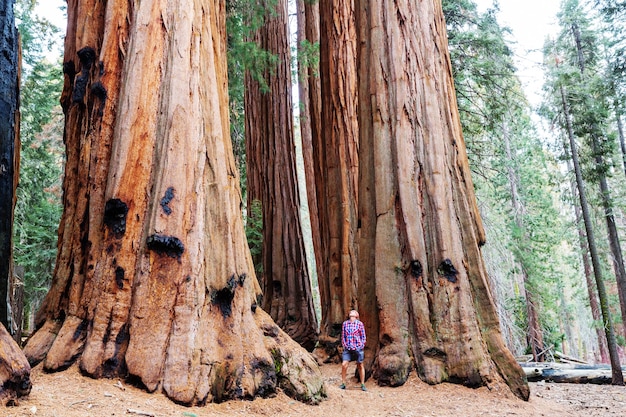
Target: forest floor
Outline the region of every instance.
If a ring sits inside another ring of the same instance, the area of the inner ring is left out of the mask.
[[[528,403],[518,399],[505,387],[471,389],[451,384],[429,385],[419,380],[413,371],[406,385],[397,388],[379,387],[372,381],[367,382],[367,392],[362,392],[355,379],[349,382],[347,391],[339,389],[340,379],[340,365],[322,365],[322,371],[324,376],[328,398],[319,405],[305,405],[279,393],[273,398],[250,401],[230,401],[219,404],[210,404],[204,407],[186,407],[175,404],[161,394],[150,394],[137,388],[125,385],[116,380],[95,380],[82,376],[75,366],[63,372],[52,374],[43,373],[40,366],[33,369],[32,374],[33,388],[29,397],[21,400],[18,406],[0,409],[0,416],[84,417],[123,416],[211,417],[216,416],[290,416],[307,417],[330,416],[414,416],[418,417],[479,416],[542,416],[605,417],[626,415],[626,388],[607,385],[558,384],[548,382],[530,383],[531,395]]]

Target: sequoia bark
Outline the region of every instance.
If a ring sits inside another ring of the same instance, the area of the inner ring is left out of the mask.
[[[312,357],[286,336],[259,307],[260,293],[243,230],[239,181],[229,138],[224,1],[175,0],[130,2],[126,1],[69,0],[64,70],[65,84],[61,100],[66,116],[64,138],[68,155],[64,183],[64,210],[59,231],[59,250],[52,285],[37,316],[37,330],[24,349],[32,364],[43,360],[46,371],[60,371],[78,360],[82,372],[95,377],[128,377],[140,382],[150,391],[161,390],[176,402],[192,404],[269,395],[279,387],[302,401],[317,402],[325,393],[320,373]]]
[[[459,382],[469,386],[492,385],[504,379],[514,394],[528,400],[529,389],[520,367],[504,344],[480,249],[485,237],[477,207],[458,112],[440,0],[419,1],[357,0],[357,18],[359,55],[359,176],[359,312],[367,327],[366,365],[382,385],[399,385],[405,382],[411,369],[415,366],[421,378],[430,383],[445,381]]]

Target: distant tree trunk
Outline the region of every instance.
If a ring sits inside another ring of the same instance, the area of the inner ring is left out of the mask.
[[[529,390],[522,370],[504,344],[480,248],[485,239],[474,192],[458,113],[441,3],[437,0],[419,2],[379,0],[374,2],[358,0],[359,90],[360,167],[359,196],[360,241],[359,250],[359,312],[367,327],[366,365],[382,385],[399,385],[405,382],[411,369],[417,369],[421,378],[429,383],[448,381],[473,386],[488,385],[500,380],[506,381],[514,394],[528,400]]]
[[[608,304],[607,294],[602,275],[601,268],[591,221],[579,160],[572,125],[571,125],[569,108],[567,104],[565,92],[561,84],[560,91],[563,114],[574,170],[582,214],[584,222],[589,251],[591,258],[600,304],[612,371],[612,383],[616,385],[623,385],[624,381],[617,349],[617,345],[614,333],[611,315]]]
[[[319,186],[322,203],[319,212],[322,234],[323,259],[325,276],[319,276],[322,311],[321,336],[335,341],[340,335],[342,322],[347,319],[347,312],[357,308],[357,244],[356,240],[358,200],[358,144],[357,49],[354,2],[350,0],[342,2],[320,0],[321,39],[320,48],[320,70],[322,81],[322,134],[314,145],[321,156],[321,165],[324,173]]]
[[[598,179],[600,190],[600,194],[604,211],[604,215],[609,236],[609,244],[612,255],[622,318],[626,318],[626,270],[624,263],[619,236],[613,213],[613,205],[606,177],[606,173],[604,158],[601,149],[599,134],[597,126],[592,126],[591,140],[592,150],[595,157],[595,163],[599,178]],[[578,54],[578,62],[581,75],[585,76],[585,62],[580,31],[578,26],[575,22],[572,26],[572,30]],[[626,334],[626,320],[622,320],[625,334]]]
[[[622,120],[618,105],[617,104],[614,106],[616,114],[616,120],[618,131],[618,136],[622,155],[622,159],[623,169],[626,176],[626,141],[624,136],[624,132]]]
[[[527,324],[527,343],[531,350],[533,357],[533,361],[540,362],[544,360],[545,356],[544,352],[543,333],[540,326],[538,308],[531,287],[530,279],[523,262],[518,259],[517,262],[520,267],[526,302]],[[511,198],[514,220],[518,229],[523,232],[521,239],[524,240],[526,235],[522,218],[524,209],[520,203],[517,185],[519,181],[516,173],[511,164],[513,160],[513,156],[511,149],[509,134],[506,126],[503,127],[503,138],[506,156],[509,163],[507,167],[509,182],[511,193]]]
[[[321,131],[321,91],[319,69],[313,66],[311,62],[305,64],[299,55],[298,62],[300,110],[300,126],[308,205],[310,218],[312,239],[316,264],[317,276],[325,276],[322,247],[320,233],[317,180],[323,175],[319,161],[319,150],[313,147],[314,142],[319,142]],[[298,38],[299,54],[303,51],[302,44],[306,43],[311,46],[320,43],[319,3],[306,0],[298,0],[297,4],[298,18]]]
[[[24,350],[32,364],[43,360],[45,371],[60,371],[78,360],[82,372],[93,377],[128,377],[140,382],[150,391],[160,390],[176,402],[192,404],[269,395],[280,386],[291,396],[315,403],[324,392],[321,375],[311,356],[287,337],[257,305],[260,293],[243,230],[239,181],[229,136],[226,64],[225,10],[223,1],[128,1],[69,0],[64,70],[65,84],[61,100],[66,116],[64,138],[68,152],[64,183],[64,210],[59,231],[59,250],[52,285],[37,316],[37,329]]]
[[[247,75],[245,97],[248,194],[248,206],[256,199],[261,202],[263,217],[263,307],[283,330],[308,350],[312,350],[317,340],[317,323],[313,303],[300,217],[300,203],[297,180],[292,110],[292,96],[287,1],[278,0],[274,15],[269,11],[265,22],[256,35],[259,46],[278,57],[277,67],[266,70],[266,78],[269,89],[267,93],[262,93],[258,83]]]
[[[575,215],[582,261],[590,307],[593,319],[595,323],[602,323],[602,317],[599,304],[598,304],[596,287],[594,280],[592,268],[589,257],[589,252],[584,227],[584,220],[579,205],[574,204],[574,211]],[[600,326],[595,326],[596,333],[598,341],[598,356],[601,363],[610,363],[606,335]],[[567,142],[564,142],[564,151],[566,156],[569,173],[574,171],[571,165],[571,157]],[[571,182],[570,185],[572,196],[576,198],[578,191],[575,182]]]
[[[0,406],[15,404],[19,397],[28,395],[31,389],[30,374],[30,367],[20,347],[12,337],[14,323],[9,306],[10,293],[12,289],[10,284],[13,280],[12,255],[12,237],[13,215],[15,204],[15,192],[19,170],[19,151],[20,147],[19,136],[19,40],[14,18],[14,0],[0,0],[0,72],[0,322]]]
[[[14,0],[0,0],[0,8],[3,12],[0,16],[0,322],[13,335],[13,325],[9,303],[13,270],[12,242],[13,216],[15,204],[15,190],[19,173],[19,47],[18,34],[15,24],[13,9]]]

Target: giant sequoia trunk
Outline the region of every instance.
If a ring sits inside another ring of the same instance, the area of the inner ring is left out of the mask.
[[[309,350],[313,349],[317,340],[317,323],[313,303],[300,217],[300,203],[297,178],[292,109],[292,98],[287,2],[283,0],[278,0],[274,13],[268,10],[265,24],[257,31],[255,40],[259,46],[277,57],[276,67],[266,69],[267,92],[262,92],[259,83],[246,75],[245,111],[246,115],[246,150],[248,182],[248,205],[257,200],[261,202],[263,217],[263,276],[261,280],[264,294],[263,308],[268,311],[277,324],[294,339]]]
[[[477,208],[458,112],[447,47],[446,30],[440,1],[357,1],[359,47],[359,110],[360,148],[359,215],[360,227],[359,262],[359,311],[367,328],[366,365],[382,385],[399,385],[405,382],[410,370],[415,366],[421,378],[429,383],[458,382],[471,386],[490,385],[504,380],[517,396],[527,400],[529,391],[523,372],[503,342],[480,248],[485,238]]]
[[[44,370],[60,371],[77,360],[83,372],[94,377],[129,377],[141,382],[149,391],[160,390],[175,401],[187,404],[270,395],[279,386],[300,400],[317,401],[323,393],[321,375],[311,356],[287,337],[257,305],[261,296],[243,231],[239,181],[229,138],[225,49],[225,13],[223,1],[165,0],[123,1],[69,0],[64,70],[65,84],[61,100],[66,116],[64,137],[68,155],[64,183],[64,210],[59,231],[59,250],[52,285],[36,318],[38,328],[24,349],[32,364],[44,360]]]
[[[336,340],[340,335],[342,322],[346,320],[348,311],[358,308],[357,297],[357,245],[356,241],[358,192],[358,142],[356,34],[354,2],[350,0],[341,2],[322,0],[320,4],[321,37],[320,48],[320,65],[322,100],[322,133],[314,143],[314,148],[319,155],[322,174],[318,179],[318,190],[321,203],[319,213],[323,254],[322,258],[324,275],[319,277],[320,296],[322,307],[322,322],[320,328],[322,340]]]

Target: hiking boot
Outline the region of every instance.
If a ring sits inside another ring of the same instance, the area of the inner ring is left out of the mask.
[[[346,388],[346,387],[345,383],[342,383],[339,387],[340,389],[345,390]]]
[[[367,391],[367,389],[365,385],[366,384],[361,384],[361,390],[363,391]]]

